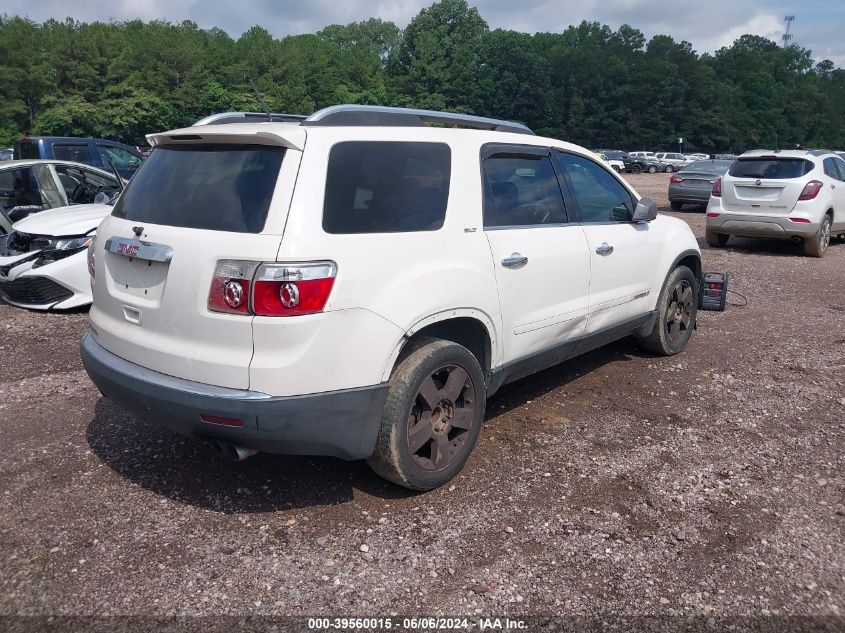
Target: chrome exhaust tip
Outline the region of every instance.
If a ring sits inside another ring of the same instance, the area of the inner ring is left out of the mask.
[[[258,452],[256,449],[246,447],[219,440],[215,440],[215,446],[221,453],[225,457],[234,461],[242,461],[254,455]]]

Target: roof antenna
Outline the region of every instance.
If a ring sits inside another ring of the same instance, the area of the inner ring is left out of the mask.
[[[250,76],[249,81],[254,92],[256,98],[259,103],[263,108],[267,116],[267,121],[270,122],[272,121],[272,117],[268,106],[263,96],[259,91],[255,83]]]

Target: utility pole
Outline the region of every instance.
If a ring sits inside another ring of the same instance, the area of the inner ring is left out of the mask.
[[[795,18],[795,15],[789,15],[784,17],[785,26],[785,30],[782,39],[782,46],[785,48],[790,45],[793,39],[793,35],[791,33],[791,26]]]

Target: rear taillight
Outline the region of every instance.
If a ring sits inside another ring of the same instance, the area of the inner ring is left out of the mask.
[[[718,176],[713,183],[713,186],[711,192],[711,196],[716,197],[722,197],[722,178]]]
[[[254,314],[264,316],[291,316],[315,313],[322,311],[327,302],[333,286],[337,268],[333,261],[297,264],[262,264],[258,270],[255,279],[252,303]]]
[[[677,176],[674,175],[670,177],[670,183],[677,184],[683,182],[683,179]]]
[[[823,187],[823,183],[817,180],[810,180],[804,187],[798,199],[799,201],[810,200],[814,199],[822,188]]]
[[[209,292],[208,307],[211,311],[240,314],[250,314],[249,299],[251,282],[258,264],[256,262],[233,260],[220,260],[217,265]]]
[[[806,218],[796,217],[794,218],[789,218],[790,221],[796,223],[810,223],[810,220]]]
[[[707,214],[706,212],[706,217],[710,217],[715,218],[720,216],[720,214],[715,212],[708,212]]]
[[[88,243],[87,252],[87,265],[89,274],[93,280],[95,277],[95,256],[96,240],[96,236],[92,236]]]
[[[324,309],[334,284],[337,268],[333,262],[283,263],[265,263],[231,260],[223,260],[218,263],[209,293],[208,308],[212,311],[239,314],[252,314],[262,316],[292,316],[316,313]]]

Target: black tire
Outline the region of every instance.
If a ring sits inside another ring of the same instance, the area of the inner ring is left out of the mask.
[[[442,486],[460,472],[477,442],[484,415],[486,393],[482,369],[474,355],[464,347],[449,341],[432,339],[418,347],[396,366],[390,379],[388,395],[374,453],[367,461],[370,467],[383,478],[410,489],[424,491]]]
[[[657,167],[653,165],[652,165],[648,167],[648,173],[653,174],[657,172]]]
[[[671,209],[674,211],[681,211],[684,203],[680,201],[670,201]]]
[[[693,333],[696,321],[698,305],[698,281],[691,269],[685,266],[679,266],[670,273],[665,281],[657,303],[657,316],[653,329],[649,335],[637,338],[640,346],[651,353],[667,356],[678,354],[683,350]]]
[[[714,248],[723,247],[727,245],[730,236],[727,234],[719,233],[710,229],[705,229],[705,238],[706,242],[709,246]]]
[[[667,165],[665,168],[665,172],[667,173],[671,173],[674,172],[674,168],[673,165]]]
[[[635,163],[631,165],[630,170],[632,174],[638,174],[642,173],[643,170],[641,165]]]
[[[805,256],[822,258],[826,252],[830,242],[832,219],[830,215],[826,214],[823,218],[818,230],[815,235],[805,239],[803,244]]]

